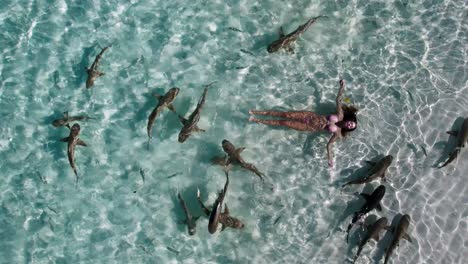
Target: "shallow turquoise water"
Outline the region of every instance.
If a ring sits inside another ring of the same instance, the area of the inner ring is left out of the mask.
[[[339,184],[365,165],[363,161],[386,153],[394,156],[381,215],[391,218],[401,212],[412,216],[410,231],[415,243],[402,242],[392,259],[394,263],[460,263],[468,253],[468,229],[467,152],[462,153],[457,163],[440,170],[432,168],[446,153],[447,130],[468,115],[468,80],[467,76],[468,10],[465,1],[215,1],[2,1],[0,8],[1,87],[0,92],[0,166],[2,173],[0,180],[0,263],[342,263],[354,257],[358,237],[354,235],[348,245],[343,232],[361,201],[351,194],[363,190],[359,185],[340,192]],[[303,133],[248,123],[248,109],[308,109],[322,113],[331,112],[340,77],[347,81],[346,96],[359,107],[359,128],[350,138],[335,145],[335,168],[328,170],[325,152],[328,135]],[[245,146],[244,157],[268,175],[265,186],[252,174],[239,170],[233,171],[227,201],[232,215],[244,220],[245,230],[228,230],[211,236],[207,231],[207,219],[199,219],[197,235],[189,237],[184,226],[176,223],[184,217],[175,195],[180,191],[196,215],[202,214],[195,201],[197,186],[201,189],[204,200],[211,204],[225,180],[221,169],[210,164],[211,157],[222,154],[220,143],[225,137],[238,146]],[[182,88],[174,104],[180,113],[191,113],[204,85],[213,82],[199,125],[208,131],[192,136],[184,145],[176,142],[180,125],[175,115],[165,110],[155,123],[152,146],[147,150],[146,121],[156,102],[151,93],[163,93],[173,86]],[[81,137],[90,147],[76,149],[76,159],[80,180],[77,187],[66,156],[66,145],[57,140],[68,135],[68,129],[55,129],[50,123],[64,111],[73,115],[85,114],[98,118],[81,124]],[[329,16],[315,24],[297,41],[295,54],[266,52],[266,46],[276,38],[280,25],[289,33],[310,17],[321,14]],[[106,73],[90,90],[85,89],[86,71],[101,47],[112,44],[98,66]],[[375,263],[382,258],[382,242],[365,248],[358,263]],[[363,188],[368,191],[380,183],[375,182]]]

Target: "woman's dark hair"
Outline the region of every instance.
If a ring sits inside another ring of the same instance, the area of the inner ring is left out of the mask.
[[[356,107],[349,105],[342,104],[343,115],[344,114],[343,120],[335,123],[337,126],[341,128],[341,133],[344,138],[349,132],[350,132],[356,129],[357,127],[357,119],[356,114],[358,110]],[[356,125],[353,129],[349,129],[344,126],[344,123],[347,121],[353,121]]]

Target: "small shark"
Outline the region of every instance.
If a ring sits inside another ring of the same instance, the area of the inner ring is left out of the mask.
[[[362,184],[370,182],[380,177],[381,178],[385,181],[386,181],[385,176],[385,174],[388,168],[391,164],[393,160],[393,156],[391,155],[387,155],[375,163],[373,162],[367,162],[374,166],[369,171],[367,176],[361,179],[357,179],[346,183],[346,184],[342,185],[342,187],[353,184]]]
[[[203,132],[206,130],[200,129],[197,125],[197,124],[200,119],[201,111],[204,105],[208,87],[206,87],[198,103],[196,108],[192,114],[190,115],[188,119],[186,119],[183,117],[179,115],[179,118],[183,125],[183,127],[180,132],[178,138],[178,142],[183,143],[192,133],[193,132]]]
[[[386,250],[384,264],[388,262],[390,256],[393,251],[399,244],[399,242],[402,238],[407,240],[412,243],[412,238],[408,235],[407,230],[409,226],[410,222],[410,216],[406,214],[404,215],[403,215],[399,222],[397,226],[390,229],[390,230],[393,234],[393,237],[391,242],[389,246]]]
[[[94,84],[94,82],[97,78],[102,76],[105,75],[104,73],[97,70],[98,64],[103,54],[110,46],[106,46],[108,47],[103,48],[101,52],[97,55],[93,63],[90,68],[87,68],[86,71],[88,75],[86,82],[86,88],[91,88]]]
[[[347,241],[348,241],[349,233],[350,230],[357,221],[363,216],[369,212],[374,209],[381,211],[382,209],[380,202],[382,199],[385,193],[385,186],[381,185],[380,185],[369,195],[370,194],[361,193],[360,195],[364,197],[366,200],[365,204],[362,207],[360,211],[355,213],[353,217],[352,221],[349,225],[346,232],[347,233],[346,240]]]
[[[227,155],[224,157],[217,157],[213,159],[213,163],[223,166],[228,170],[232,164],[236,164],[252,172],[258,176],[263,181],[264,174],[259,171],[254,165],[246,162],[243,159],[240,155],[245,148],[245,147],[238,148],[236,149],[234,145],[225,138],[222,142],[222,147],[224,151]]]
[[[193,217],[188,209],[188,208],[180,193],[178,193],[178,198],[184,211],[186,218],[184,222],[187,226],[189,235],[194,235],[196,231],[196,220],[200,217]]]
[[[234,217],[230,216],[230,213],[226,203],[222,213],[222,205],[226,191],[227,191],[228,177],[224,189],[220,192],[218,197],[213,205],[212,210],[208,209],[203,203],[200,196],[200,192],[201,191],[197,190],[197,198],[204,212],[209,218],[209,222],[208,229],[211,234],[215,233],[217,230],[218,223],[221,223],[222,227],[221,231],[224,231],[226,227],[234,228],[236,229],[240,229],[244,228],[244,224],[238,219]]]
[[[72,169],[77,177],[78,177],[77,170],[76,168],[74,154],[76,145],[84,146],[88,145],[80,139],[79,138],[80,128],[79,124],[73,124],[73,126],[71,127],[69,136],[62,139],[60,140],[63,142],[67,142],[68,144],[67,149],[68,159]]]
[[[368,231],[365,237],[361,242],[355,257],[353,261],[354,264],[355,262],[359,256],[364,246],[372,239],[379,241],[379,235],[381,231],[385,229],[388,225],[388,221],[386,217],[382,217],[369,227],[368,226]]]
[[[69,124],[72,122],[77,121],[86,121],[90,119],[96,119],[85,115],[79,116],[69,116],[68,112],[64,112],[62,118],[54,120],[51,124],[55,127],[67,126],[66,127],[70,128]]]
[[[465,119],[463,123],[460,131],[447,131],[447,133],[453,136],[457,136],[457,144],[455,148],[449,155],[449,159],[442,165],[439,168],[445,167],[447,165],[457,158],[463,147],[465,147],[465,144],[468,140],[468,117]]]
[[[159,100],[158,104],[151,113],[148,119],[147,129],[147,133],[149,138],[148,142],[148,144],[152,137],[151,135],[152,129],[152,128],[156,119],[156,118],[161,111],[166,107],[172,111],[175,112],[175,110],[172,104],[171,104],[174,100],[179,92],[179,88],[175,87],[172,87],[164,96],[158,95],[153,95]]]
[[[299,37],[302,34],[319,18],[325,16],[318,16],[308,20],[305,24],[301,25],[294,31],[286,35],[285,35],[281,26],[280,30],[280,34],[279,32],[280,37],[279,39],[273,42],[267,47],[267,52],[271,53],[275,52],[283,48],[292,53],[294,53],[294,51],[292,45]]]
[[[229,183],[229,177],[227,171],[226,173],[226,182],[223,189],[219,194],[218,197],[212,207],[211,214],[210,212],[209,219],[208,229],[211,234],[212,234],[216,232],[218,226],[219,220],[222,210],[222,206],[227,190]],[[197,197],[199,197],[199,192],[197,189]]]

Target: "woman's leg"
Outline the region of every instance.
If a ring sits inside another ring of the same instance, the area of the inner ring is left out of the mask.
[[[282,117],[284,118],[301,120],[307,118],[308,118],[312,115],[316,115],[316,114],[310,111],[286,111],[288,112],[282,111],[265,111],[255,110],[251,110],[250,109],[249,114],[254,115],[267,115],[277,117]]]
[[[309,131],[307,124],[302,122],[286,120],[266,120],[258,119],[250,116],[249,121],[252,122],[260,123],[273,126],[283,126],[294,129],[300,131]]]

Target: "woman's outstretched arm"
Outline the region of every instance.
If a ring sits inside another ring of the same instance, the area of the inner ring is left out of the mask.
[[[344,80],[340,80],[339,83],[340,83],[340,87],[336,98],[337,116],[340,121],[342,120],[344,115],[343,114],[342,104],[341,99],[344,89],[345,85]]]
[[[338,136],[335,132],[327,144],[327,151],[328,163],[329,167],[333,167],[332,152],[331,148],[333,143],[335,142]]]

